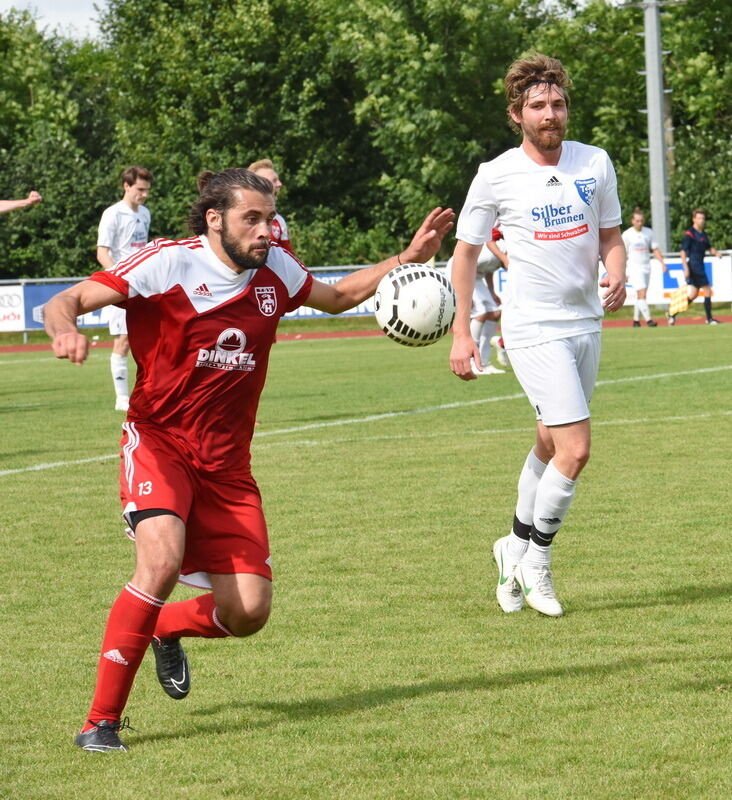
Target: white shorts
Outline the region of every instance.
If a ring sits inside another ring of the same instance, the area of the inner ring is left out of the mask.
[[[472,296],[471,319],[486,313],[499,310],[500,306],[495,300],[482,276],[479,276],[476,280]]]
[[[647,289],[648,287],[651,273],[650,264],[647,266],[636,266],[628,264],[627,269],[627,279],[628,281],[636,291],[640,289]]]
[[[100,315],[100,320],[104,323],[108,324],[110,334],[115,336],[120,335],[127,335],[126,314],[125,310],[114,305],[104,306]]]
[[[589,404],[594,388],[598,371],[601,346],[601,333],[593,332],[551,341],[536,345],[510,350],[510,359],[513,370],[536,413],[536,418],[549,427],[581,421],[590,417]]]

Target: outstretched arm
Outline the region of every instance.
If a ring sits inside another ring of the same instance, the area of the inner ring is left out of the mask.
[[[111,304],[125,300],[126,296],[96,281],[85,280],[55,295],[44,307],[44,324],[47,333],[52,340],[53,351],[57,358],[67,358],[72,362],[80,365],[85,361],[88,354],[89,343],[87,337],[79,332],[76,322],[78,316]]]
[[[26,198],[15,200],[0,200],[0,213],[6,213],[16,209],[31,206],[41,202],[43,198],[37,191],[31,191]]]
[[[398,265],[412,262],[424,263],[437,253],[444,237],[453,226],[454,212],[450,209],[444,209],[437,207],[427,216],[407,247],[399,256],[393,256],[373,266],[352,273],[333,284],[326,284],[315,279],[305,305],[333,314],[337,314],[354,307],[373,295],[381,278],[391,269]]]

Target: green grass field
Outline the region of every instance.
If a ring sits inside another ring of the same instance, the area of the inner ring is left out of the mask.
[[[188,640],[194,683],[189,699],[176,704],[159,690],[150,654],[141,667],[127,711],[137,732],[125,732],[130,753],[99,756],[74,749],[71,740],[87,709],[106,610],[131,573],[133,553],[118,518],[116,446],[122,417],[113,408],[107,350],[96,350],[80,370],[40,353],[0,353],[2,588],[0,798],[202,798],[345,798],[349,800],[541,798],[545,800],[649,800],[729,797],[731,793],[732,644],[732,551],[730,547],[730,452],[732,445],[732,325],[606,330],[600,380],[593,403],[593,454],[555,548],[555,582],[567,616],[550,620],[530,610],[504,617],[495,603],[491,545],[512,520],[517,476],[533,438],[533,414],[512,374],[461,383],[447,369],[448,341],[413,351],[382,338],[281,341],[274,348],[254,446],[254,470],[264,494],[276,571],[274,612],[265,630],[248,640]]]

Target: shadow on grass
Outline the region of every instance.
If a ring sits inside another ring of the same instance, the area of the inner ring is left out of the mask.
[[[612,610],[634,608],[640,608],[669,605],[685,605],[728,598],[732,596],[732,583],[724,583],[720,584],[684,586],[657,592],[650,596],[641,596],[635,594],[605,602],[594,602],[588,597],[586,603],[575,602],[581,613],[590,613],[601,610]]]
[[[583,665],[555,668],[524,670],[494,675],[477,675],[453,680],[435,681],[410,685],[384,687],[327,697],[316,697],[299,701],[222,703],[194,711],[193,716],[208,717],[235,710],[272,713],[277,716],[262,720],[252,720],[246,717],[239,723],[223,725],[220,720],[194,724],[194,728],[183,732],[142,735],[137,738],[138,743],[185,738],[192,736],[268,728],[326,717],[339,717],[437,694],[491,691],[537,682],[543,683],[549,680],[587,676],[603,676],[656,666],[697,661],[697,656],[646,659],[630,658],[612,663]]]

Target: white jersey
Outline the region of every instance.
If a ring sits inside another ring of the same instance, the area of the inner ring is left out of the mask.
[[[659,247],[655,239],[653,232],[650,228],[643,226],[640,231],[636,231],[634,227],[630,227],[622,233],[622,237],[627,253],[627,261],[629,268],[635,267],[644,269],[649,267],[651,252]]]
[[[112,260],[115,264],[140,250],[147,244],[151,217],[149,210],[141,204],[135,212],[124,202],[120,201],[104,210],[101,218],[98,231],[97,246],[110,248]]]
[[[492,274],[502,267],[502,263],[487,246],[484,244],[479,254],[478,258],[476,274],[478,279],[481,279],[488,274]],[[452,256],[447,263],[445,269],[448,279],[451,279],[451,274],[453,259]],[[498,245],[501,250],[505,252],[505,247],[500,239]]]
[[[599,230],[618,226],[622,220],[614,169],[606,152],[600,148],[566,140],[557,166],[542,166],[531,160],[521,147],[511,149],[492,161],[481,164],[470,188],[457,225],[457,238],[474,245],[483,244],[489,237],[498,217],[511,260],[507,290],[503,297],[502,329],[507,349],[523,347],[600,330],[603,311],[598,291]]]

